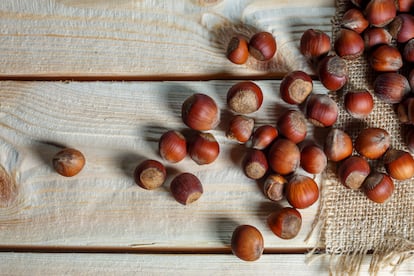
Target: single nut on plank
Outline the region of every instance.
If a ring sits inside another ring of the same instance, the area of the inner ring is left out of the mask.
[[[148,190],[152,190],[162,186],[166,179],[167,174],[166,169],[163,164],[155,160],[148,159],[141,162],[136,168],[134,172],[134,179],[136,184],[143,188]]]
[[[182,160],[186,157],[187,153],[187,143],[186,139],[180,132],[173,130],[169,130],[163,134],[160,138],[159,143],[159,152],[161,157],[165,160],[172,163],[176,163]]]
[[[188,205],[198,200],[202,196],[203,192],[203,188],[202,184],[198,178],[194,174],[188,173],[181,173],[175,177],[172,181],[170,185],[170,190],[172,194],[176,201],[184,205]]]
[[[56,172],[63,176],[67,177],[71,177],[76,175],[82,170],[85,165],[85,158],[83,154],[79,150],[71,148],[65,148],[60,151],[53,156],[52,163],[54,168]]]
[[[220,118],[220,114],[219,109],[214,99],[207,95],[200,93],[196,93],[189,97],[183,102],[181,112],[183,122],[189,127],[195,130],[202,131],[206,131],[210,130],[214,128],[219,124]]]
[[[267,222],[270,228],[275,235],[283,239],[292,239],[296,237],[300,231],[302,224],[302,218],[300,213],[294,208],[290,207],[286,207],[279,210],[273,212],[267,217]]]
[[[295,208],[300,209],[307,208],[313,204],[318,200],[319,196],[319,190],[318,186],[314,180],[308,176],[296,174],[290,179],[286,185],[286,198],[290,205]]]
[[[264,250],[264,241],[263,236],[259,230],[255,227],[251,225],[240,225],[235,228],[232,235],[231,240],[231,245],[232,253],[236,256],[242,260],[247,261],[255,261],[259,259],[262,255]]]
[[[282,99],[289,104],[293,104],[298,105],[304,102],[313,89],[313,82],[310,76],[306,73],[302,71],[292,71],[285,76],[282,80],[280,86],[280,94]]]
[[[254,149],[250,149],[246,154],[246,155],[243,161],[243,169],[247,177],[251,178],[252,179],[259,179],[263,177],[267,173],[268,169],[268,164],[266,156],[261,150]]]
[[[263,94],[261,89],[258,85],[253,82],[249,81],[244,81],[235,84],[228,90],[227,95],[227,104],[232,111],[241,114],[248,114],[257,111],[261,106],[263,102]]]
[[[264,184],[263,189],[265,196],[266,194],[267,198],[273,201],[279,201],[283,199],[284,197],[284,192],[285,186],[287,182],[287,179],[281,175],[277,174],[271,174],[266,177]]]

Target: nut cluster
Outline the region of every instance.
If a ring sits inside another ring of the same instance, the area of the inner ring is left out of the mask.
[[[243,36],[239,35],[234,36],[230,41],[227,47],[226,57],[233,63],[236,64],[242,64],[246,63],[250,55],[254,58],[259,61],[268,61],[273,58],[277,51],[277,44],[275,39],[272,34],[268,32],[263,31],[255,34],[249,40]]]

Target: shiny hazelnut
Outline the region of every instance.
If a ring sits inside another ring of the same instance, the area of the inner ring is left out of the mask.
[[[323,172],[327,165],[327,157],[323,150],[319,147],[311,144],[306,146],[301,150],[300,163],[302,168],[307,172],[313,174],[318,174],[322,172]]]
[[[286,185],[286,189],[285,191],[287,200],[292,207],[299,209],[303,209],[308,207],[315,203],[319,197],[319,189],[315,181],[311,178],[307,176],[303,175],[295,175],[290,179]]]
[[[262,235],[260,231],[256,227],[249,225],[241,225],[236,227],[232,234],[231,241],[231,245],[232,253],[236,256],[242,260],[247,261],[255,261],[259,259],[262,255],[264,250],[264,240]]]
[[[218,107],[216,103],[210,96],[200,93],[196,93],[189,97],[183,102],[182,107],[182,119],[185,124],[189,127],[195,130],[204,131],[210,130],[214,128],[218,125],[220,113]]]
[[[299,212],[294,208],[289,207],[285,207],[277,211],[272,212],[267,218],[267,222],[271,230],[274,234],[280,238],[285,239],[292,239],[296,237],[300,231],[302,224],[302,218]]]
[[[360,34],[361,33],[369,26],[369,22],[368,21],[361,10],[356,8],[351,8],[345,12],[342,18],[342,21],[341,26],[348,29],[352,30]]]
[[[298,110],[292,110],[292,109],[284,112],[279,118],[277,122],[277,126],[281,135],[295,143],[299,143],[305,139],[307,132],[307,124],[306,119],[302,112]]]
[[[368,49],[383,44],[389,45],[392,41],[392,37],[390,33],[389,33],[387,29],[380,27],[371,27],[364,31],[362,35],[364,40],[365,48]]]
[[[345,94],[344,101],[344,105],[346,110],[352,117],[360,119],[365,118],[371,113],[374,107],[374,102],[373,97],[369,91],[365,90],[356,90],[354,91],[350,91]]]
[[[330,55],[323,58],[319,63],[317,67],[317,74],[321,83],[322,83],[325,88],[332,91],[336,91],[340,89],[347,83],[348,79],[348,70],[346,61],[342,58],[336,55]]]
[[[258,33],[257,33],[250,39],[249,44],[249,53],[255,58],[260,61],[266,61],[271,59],[275,55],[277,50],[277,46],[276,41],[272,34],[268,32],[260,32]]]
[[[264,182],[263,191],[267,198],[273,201],[279,201],[283,199],[284,195],[284,189],[287,182],[287,179],[281,175],[277,174],[271,174],[266,177],[266,178]]]
[[[268,170],[268,164],[266,156],[261,150],[254,149],[250,149],[246,154],[246,155],[243,162],[243,166],[244,172],[246,176],[252,179],[259,179],[263,177],[265,177],[264,176]]]
[[[152,190],[158,188],[163,185],[166,179],[167,174],[166,169],[163,164],[155,160],[148,159],[143,161],[135,168],[134,175],[134,179],[136,184],[143,188],[148,190]]]
[[[397,8],[398,11],[401,12],[409,12],[413,10],[414,10],[414,0],[396,0]]]
[[[235,36],[229,42],[226,55],[228,59],[232,62],[236,64],[243,64],[247,61],[249,54],[248,47],[248,43],[247,41],[244,37],[240,36]]]
[[[410,97],[405,99],[401,102],[398,105],[397,110],[397,114],[400,122],[404,124],[414,124],[414,98]]]
[[[273,171],[284,176],[293,172],[299,167],[300,163],[300,151],[297,145],[293,142],[287,139],[283,138],[278,138],[272,145],[268,153],[268,161],[269,165]]]
[[[374,92],[376,96],[385,102],[390,104],[399,103],[411,90],[410,85],[406,77],[398,73],[394,72],[386,72],[388,73],[383,73],[377,76],[374,82]]]
[[[313,87],[313,82],[311,77],[306,73],[302,71],[292,71],[286,75],[282,80],[280,86],[280,94],[282,99],[286,102],[290,104],[294,104],[298,105],[305,101],[305,100],[312,91]]]
[[[370,0],[365,9],[365,14],[367,19],[371,25],[378,27],[384,27],[394,19],[397,13],[396,6],[394,0]]]
[[[254,127],[254,119],[243,115],[236,115],[234,116],[233,116],[229,124],[226,135],[229,139],[238,141],[240,143],[245,143],[249,140],[252,135]]]
[[[396,47],[389,45],[380,45],[372,51],[369,55],[369,63],[372,68],[376,71],[381,72],[387,72],[398,71],[403,65],[402,56],[400,52]]]
[[[330,160],[336,162],[340,161],[352,155],[353,149],[352,140],[350,136],[346,132],[342,130],[337,128],[332,128],[329,132],[325,140],[324,151],[329,161]]]
[[[410,40],[414,38],[414,16],[410,14],[406,13],[401,13],[396,16],[392,22],[388,26],[390,34],[395,38],[398,43],[405,43]]]
[[[203,188],[201,183],[199,179],[194,175],[190,173],[181,173],[174,178],[171,182],[170,186],[170,190],[172,194],[176,201],[184,205],[190,204],[198,200],[202,196],[203,192]]]
[[[311,59],[319,58],[328,54],[331,49],[331,43],[329,35],[322,31],[317,29],[308,29],[301,35],[300,46],[300,51],[306,58]]]
[[[52,163],[54,168],[56,172],[63,176],[67,177],[71,177],[77,175],[83,168],[85,164],[85,158],[83,154],[78,150],[71,148],[65,148],[60,151],[53,156]]]
[[[403,150],[389,149],[384,156],[384,163],[386,170],[390,177],[399,180],[404,180],[409,179],[414,176],[414,159],[410,153]]]
[[[412,69],[411,70],[408,76],[408,80],[412,91],[414,91],[414,68]]]
[[[414,39],[410,39],[405,45],[403,49],[402,56],[403,54],[403,59],[407,62],[409,62],[414,63]]]
[[[191,140],[189,144],[188,151],[189,155],[197,164],[202,165],[209,164],[215,161],[219,155],[220,151],[220,147],[218,143],[213,134],[209,133],[204,133],[200,132],[196,134]]]
[[[325,94],[312,94],[309,98],[306,104],[306,116],[310,122],[314,125],[318,127],[327,127],[331,126],[336,122],[338,115],[339,110],[337,105],[335,101]]]
[[[234,84],[228,91],[227,94],[227,104],[231,110],[237,113],[244,114],[248,114],[257,111],[261,106],[263,102],[263,94],[261,89],[258,85],[253,82],[249,81],[245,81]]]
[[[391,142],[391,137],[389,133],[385,129],[372,127],[374,128],[368,128],[364,129],[360,132],[355,140],[355,148],[358,153],[367,158],[372,159],[377,159],[383,156],[383,154],[387,151],[390,146]]]
[[[263,125],[254,130],[252,137],[252,148],[262,150],[268,147],[278,136],[278,130],[274,127],[270,125]]]
[[[187,143],[186,139],[179,131],[169,130],[163,134],[160,138],[159,143],[159,152],[162,158],[167,161],[172,163],[176,163],[182,160],[186,157],[187,153]]]
[[[369,163],[362,157],[354,155],[347,158],[341,162],[338,168],[338,177],[341,182],[345,187],[356,190],[360,188],[365,179],[370,173],[371,171]]]
[[[377,203],[384,203],[390,198],[394,191],[394,184],[392,179],[386,174],[378,172],[372,172],[365,180],[362,185],[362,189],[366,196],[371,200]]]
[[[348,60],[352,60],[358,58],[363,54],[365,47],[364,41],[359,33],[355,31],[347,29],[341,29],[338,34],[335,40],[334,44],[334,48],[338,56]]]
[[[414,154],[414,128],[409,128],[405,134],[404,136],[404,140],[408,149],[410,153]]]

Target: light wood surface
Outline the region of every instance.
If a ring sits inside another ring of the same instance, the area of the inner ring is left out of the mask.
[[[319,203],[302,211],[303,227],[297,238],[287,241],[273,235],[266,224],[266,216],[276,208],[287,205],[286,200],[277,205],[266,199],[259,183],[244,176],[240,165],[246,147],[230,141],[224,136],[230,113],[225,110],[226,90],[239,79],[256,79],[265,94],[264,106],[253,115],[257,125],[272,124],[287,106],[280,101],[278,94],[280,80],[286,72],[298,69],[314,73],[298,49],[300,36],[307,28],[318,28],[330,34],[332,18],[335,12],[335,0],[302,1],[298,0],[194,0],[172,1],[142,0],[1,0],[0,8],[0,252],[0,275],[136,275],[195,274],[216,275],[328,275],[329,258],[318,258],[308,267],[303,253],[319,245],[314,234],[307,241]],[[162,133],[168,129],[186,130],[179,116],[182,101],[196,91],[213,96],[221,108],[222,122],[213,132],[221,146],[220,158],[213,164],[199,167],[189,158],[175,165],[167,165],[169,176],[164,187],[154,191],[143,190],[134,184],[131,174],[138,163],[147,158],[161,160],[157,151],[157,142]],[[240,34],[249,37],[258,30],[272,32],[278,44],[278,54],[269,62],[258,62],[251,58],[245,65],[234,65],[225,58],[225,51],[231,35]],[[252,224],[262,231],[265,241],[265,253],[259,261],[251,263],[241,261],[231,254],[229,245],[232,231],[238,224]],[[183,206],[174,201],[168,189],[172,177],[182,171],[191,171],[203,181],[205,192],[199,201],[189,206]],[[85,154],[87,162],[83,172],[72,178],[65,178],[55,173],[51,166],[51,158],[62,146],[76,147]],[[401,266],[400,275],[412,275],[414,270],[412,261]],[[320,83],[315,82],[315,93],[327,93]],[[363,262],[361,271],[368,272],[369,258]],[[309,137],[316,135],[319,142],[322,136],[311,130]],[[383,274],[389,275],[389,268]]]
[[[119,79],[161,79],[177,77],[194,78],[221,78],[245,76],[280,75],[292,69],[310,69],[298,50],[298,43],[303,30],[316,26],[330,34],[331,30],[330,21],[335,11],[334,0],[302,1],[260,1],[256,0],[224,1],[203,1],[195,0],[173,1],[157,1],[153,0],[137,1],[124,0],[120,1],[108,0],[91,1],[69,0],[42,0],[30,1],[2,0],[0,6],[0,78],[24,77],[33,79],[44,78],[70,78],[91,79],[96,78]],[[250,59],[246,65],[237,66],[225,59],[225,51],[229,40],[233,34],[242,34],[249,37],[258,30],[269,31],[275,36],[278,44],[278,53],[272,61],[263,63]],[[207,2],[216,2],[208,5]]]
[[[0,209],[0,223],[3,245],[28,245],[97,246],[188,249],[195,250],[228,248],[232,231],[238,224],[251,224],[256,226],[264,233],[267,249],[310,248],[316,246],[314,239],[309,243],[304,242],[314,220],[317,204],[302,211],[304,222],[303,228],[298,237],[291,241],[282,240],[273,235],[266,224],[266,216],[279,207],[264,196],[259,182],[248,179],[243,173],[241,165],[247,146],[236,143],[228,139],[225,134],[230,115],[225,103],[226,91],[237,81],[173,82],[30,82],[2,81],[0,87],[1,117],[0,161],[4,168],[15,181],[15,187],[4,200],[7,207]],[[159,137],[169,128],[185,132],[187,128],[181,120],[181,103],[194,92],[202,92],[214,98],[221,109],[221,124],[212,132],[221,145],[220,157],[213,164],[200,166],[188,158],[177,164],[164,163],[168,168],[169,176],[163,188],[150,191],[142,189],[134,184],[132,176],[135,166],[144,159],[154,159],[162,161],[157,150]],[[192,172],[199,177],[205,187],[205,193],[199,201],[189,206],[183,206],[175,202],[168,189],[170,181],[178,172]],[[268,124],[276,125],[277,117],[290,106],[282,103],[278,95],[280,81],[257,81],[264,93],[264,104],[259,111],[252,114],[257,126]],[[51,158],[60,149],[58,145],[77,148],[86,155],[86,166],[80,174],[71,178],[65,178],[54,172],[51,166]],[[313,93],[326,93],[325,89],[316,81]],[[309,140],[314,135],[310,124]],[[287,206],[285,201],[278,205]]]
[[[3,275],[138,275],[174,275],[178,273],[182,275],[283,275],[328,275],[326,268],[329,264],[329,258],[325,257],[318,258],[311,264],[306,263],[305,255],[285,254],[263,255],[261,259],[255,262],[246,262],[235,260],[233,256],[226,254],[219,255],[215,254],[195,255],[173,255],[167,254],[161,255],[141,254],[65,254],[11,253],[0,253],[0,269]],[[399,269],[397,275],[402,276],[411,275],[414,268],[413,263],[405,263]],[[369,261],[366,257],[361,266],[363,272],[359,275],[368,275]],[[385,276],[394,275],[391,268],[381,271],[377,276]]]

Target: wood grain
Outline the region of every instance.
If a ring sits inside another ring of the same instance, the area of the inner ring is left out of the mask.
[[[4,275],[119,275],[141,274],[146,275],[164,275],[180,273],[180,275],[273,275],[277,273],[283,273],[283,275],[328,275],[329,257],[320,257],[308,264],[304,254],[286,254],[264,255],[256,262],[242,262],[230,254],[178,255],[162,254],[164,255],[140,254],[34,254],[12,253],[0,253],[0,269]],[[412,275],[414,268],[413,263],[406,262],[400,267],[396,276]],[[369,275],[369,257],[362,261],[360,275]],[[378,276],[393,275],[391,267],[381,271]]]
[[[233,1],[156,1],[152,0],[132,1],[117,1],[110,0],[90,1],[68,0],[42,0],[28,1],[5,0],[0,2],[0,75],[0,79],[13,79],[17,78],[36,79],[40,78],[47,79],[158,79],[187,78],[192,79],[233,78],[246,76],[267,77],[279,77],[291,69],[301,69],[311,72],[306,60],[299,54],[298,47],[301,34],[308,28],[318,28],[331,34],[331,20],[335,10],[334,0],[303,1],[261,1],[257,0]],[[225,52],[228,42],[232,35],[239,34],[249,37],[258,30],[269,31],[275,36],[278,44],[278,54],[269,62],[257,62],[251,57],[246,64],[241,66],[234,65],[226,59]]]
[[[290,248],[302,249],[317,246],[315,239],[304,241],[310,230],[318,204],[301,211],[304,219],[303,228],[296,239],[288,241],[275,237],[266,225],[266,216],[279,206],[266,199],[261,191],[261,184],[248,178],[242,173],[241,164],[246,147],[226,138],[225,131],[231,114],[227,111],[225,101],[227,89],[236,81],[180,82],[25,82],[3,81],[0,85],[0,104],[0,163],[14,179],[16,186],[16,199],[6,207],[0,208],[1,246],[104,246],[140,248],[152,250],[177,248],[183,250],[228,250],[230,237],[233,230],[238,224],[252,224],[257,226],[265,236],[267,250]],[[210,165],[198,166],[189,157],[175,165],[166,164],[169,176],[164,187],[154,191],[144,190],[135,185],[132,176],[135,166],[141,161],[148,158],[160,160],[157,149],[158,138],[168,129],[187,130],[180,117],[182,101],[195,92],[206,93],[215,99],[221,110],[221,123],[213,132],[222,147],[218,160]],[[189,206],[183,206],[174,201],[167,188],[173,176],[182,171],[190,171],[200,178],[205,188],[205,193],[199,201]],[[258,112],[252,114],[257,126],[265,124],[275,124],[278,117],[288,106],[282,103],[278,95],[280,81],[258,81],[264,93],[265,103]],[[86,166],[80,174],[71,178],[65,178],[54,172],[51,166],[51,158],[62,146],[75,147],[86,155]],[[315,82],[314,93],[327,92],[319,83]],[[316,134],[310,130],[309,138]]]

